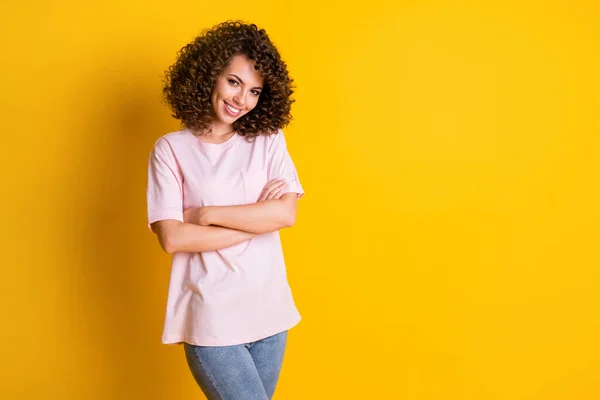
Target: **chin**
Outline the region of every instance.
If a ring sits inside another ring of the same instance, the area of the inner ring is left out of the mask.
[[[229,116],[225,116],[222,119],[223,122],[231,124],[236,121],[240,118],[240,116],[236,117]]]
[[[237,116],[225,115],[223,116],[225,121],[232,122],[236,121],[244,115],[242,112],[241,114]]]

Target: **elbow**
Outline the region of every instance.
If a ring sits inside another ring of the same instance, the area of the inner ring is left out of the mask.
[[[296,221],[296,217],[295,213],[291,213],[287,215],[284,221],[284,227],[293,227]]]
[[[163,250],[164,251],[169,254],[172,254],[179,251],[178,246],[180,246],[177,239],[180,235],[178,234],[179,230],[178,227],[183,223],[179,221],[167,220],[156,221],[152,226],[152,230],[156,233],[160,245]]]
[[[161,236],[159,241],[162,248],[166,253],[171,254],[175,253],[177,251],[176,246],[176,244],[171,236],[166,235],[162,236]]]
[[[176,252],[175,247],[170,244],[164,243],[166,244],[162,246],[163,250],[168,254],[172,254]]]
[[[282,215],[281,222],[284,228],[294,226],[296,221],[297,201],[297,193],[285,193],[280,200],[282,205],[282,209],[281,214]]]

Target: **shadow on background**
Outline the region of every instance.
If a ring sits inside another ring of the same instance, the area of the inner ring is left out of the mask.
[[[98,101],[90,105],[90,113],[85,118],[85,131],[76,134],[94,136],[83,141],[85,149],[78,149],[80,169],[74,173],[78,178],[72,184],[81,189],[70,193],[76,194],[79,213],[75,218],[81,226],[81,234],[73,244],[81,255],[79,276],[79,312],[89,346],[92,365],[97,365],[100,375],[90,376],[90,396],[100,398],[123,399],[130,398],[163,399],[177,397],[177,387],[185,386],[184,382],[190,383],[182,351],[179,346],[165,346],[160,343],[170,267],[170,257],[162,252],[154,236],[146,226],[146,201],[147,165],[149,153],[155,141],[164,134],[179,128],[160,102],[160,77],[150,73],[144,76],[142,61],[136,65],[130,61],[124,72],[118,62],[112,70],[97,71],[100,76],[110,73],[99,87],[93,79],[82,83],[82,87],[95,87]],[[156,69],[147,68],[154,74]]]

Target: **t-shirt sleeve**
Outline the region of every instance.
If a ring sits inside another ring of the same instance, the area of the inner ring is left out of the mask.
[[[298,194],[298,198],[300,198],[304,195],[304,191],[299,179],[295,166],[288,152],[285,138],[282,130],[280,129],[278,133],[273,136],[272,142],[269,150],[268,173],[268,177],[269,181],[276,178],[284,178],[288,184],[282,193],[294,192]]]
[[[159,220],[174,219],[183,222],[183,207],[182,178],[178,164],[169,143],[164,139],[159,139],[150,154],[148,166],[147,202],[148,222],[148,226],[151,230],[151,224]]]

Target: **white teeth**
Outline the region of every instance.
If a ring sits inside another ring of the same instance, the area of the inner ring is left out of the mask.
[[[241,110],[233,108],[233,107],[226,103],[225,104],[226,106],[232,113],[236,114],[240,112]]]

